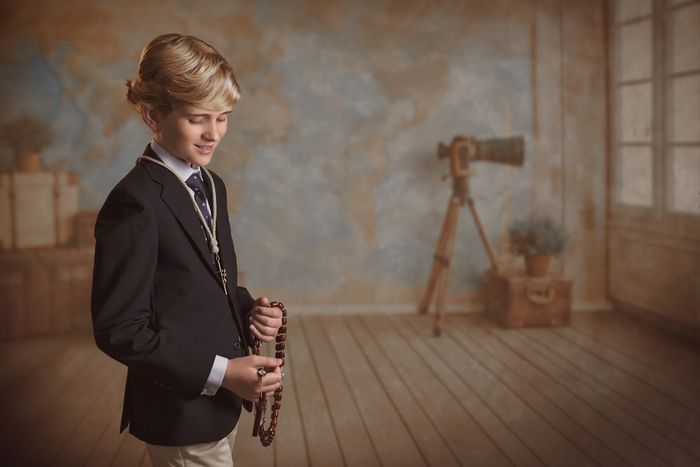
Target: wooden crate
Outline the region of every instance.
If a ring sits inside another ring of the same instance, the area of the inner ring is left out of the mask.
[[[490,272],[487,277],[486,308],[486,315],[504,327],[549,326],[565,325],[569,323],[572,295],[572,280],[564,277],[554,275],[541,278],[528,277],[521,271],[515,270],[506,272],[496,273]]]

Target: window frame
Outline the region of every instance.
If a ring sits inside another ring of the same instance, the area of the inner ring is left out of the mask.
[[[700,0],[687,0],[674,4],[669,0],[651,0],[651,13],[622,20],[617,19],[620,0],[609,2],[608,82],[610,101],[609,118],[609,148],[611,160],[609,166],[611,173],[609,180],[609,220],[613,226],[627,227],[637,230],[652,231],[672,236],[700,238],[700,185],[698,187],[696,212],[675,211],[671,209],[671,193],[669,189],[669,177],[672,151],[676,147],[687,147],[700,148],[700,141],[678,143],[667,140],[669,125],[667,113],[673,80],[679,77],[700,75],[700,68],[671,73],[670,33],[670,15],[689,6],[700,5]],[[618,199],[618,173],[623,147],[650,147],[652,155],[652,182],[651,205],[647,206],[624,203]],[[621,95],[623,87],[643,83],[652,83],[651,138],[650,142],[620,142]],[[621,43],[621,31],[625,26],[651,20],[652,45],[651,74],[650,78],[619,81],[622,48]]]

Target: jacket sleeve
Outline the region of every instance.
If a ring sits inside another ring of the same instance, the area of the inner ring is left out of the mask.
[[[244,287],[237,286],[236,293],[237,299],[240,306],[241,313],[243,313],[244,323],[248,324],[247,320],[248,314],[255,304],[255,301],[252,297],[248,290]]]
[[[124,189],[116,188],[109,196],[99,214],[95,228],[96,243],[91,304],[94,335],[97,346],[108,355],[159,386],[175,391],[186,397],[195,398],[200,395],[213,365],[215,354],[156,325],[151,306],[154,279],[158,260],[158,230],[154,215],[145,204]]]

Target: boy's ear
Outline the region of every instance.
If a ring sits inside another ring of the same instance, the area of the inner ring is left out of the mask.
[[[151,131],[155,133],[159,131],[160,127],[160,116],[158,112],[154,109],[143,108],[141,112],[142,118],[147,125],[151,130]]]

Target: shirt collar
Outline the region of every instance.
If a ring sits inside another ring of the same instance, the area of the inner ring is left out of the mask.
[[[175,156],[168,151],[153,140],[149,143],[152,149],[163,162],[167,166],[184,182],[194,173],[200,173],[199,167],[194,168],[191,164]]]

